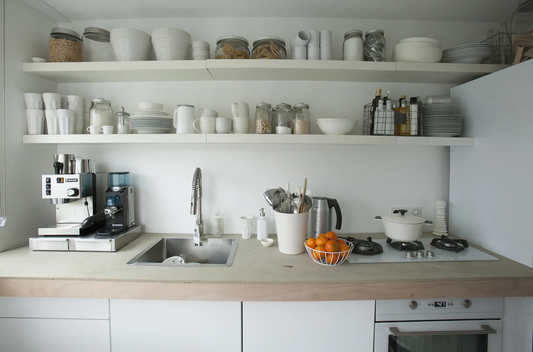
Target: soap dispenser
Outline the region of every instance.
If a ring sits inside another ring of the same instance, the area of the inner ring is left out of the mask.
[[[267,221],[265,217],[264,208],[260,208],[260,216],[258,220],[257,221],[257,239],[260,240],[267,238],[268,238],[267,227]]]

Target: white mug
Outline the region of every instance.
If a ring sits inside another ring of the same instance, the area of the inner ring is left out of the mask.
[[[244,102],[234,102],[231,107],[233,116],[234,117],[249,117],[249,107],[248,103]]]
[[[43,95],[39,93],[25,93],[24,96],[27,110],[28,109],[38,109],[43,110],[44,106]]]
[[[42,93],[45,106],[45,108],[50,110],[52,109],[56,110],[57,109],[61,109],[62,97],[60,94],[54,93]]]
[[[217,117],[216,120],[216,132],[219,133],[231,133],[232,119],[227,117]]]
[[[193,124],[193,128],[198,132],[203,133],[215,133],[216,131],[216,117],[212,116],[202,116],[194,120]],[[197,125],[198,121],[199,123],[199,128]]]
[[[199,108],[197,116],[200,117],[217,117],[219,113],[214,110],[207,108]]]
[[[59,134],[59,124],[58,119],[57,110],[51,109],[46,109],[45,112],[46,121],[47,125],[47,133],[50,134]]]
[[[100,134],[100,129],[99,127],[101,126],[89,126],[88,128],[87,126],[87,131],[91,134]]]
[[[113,128],[115,126],[109,125],[104,125],[99,128],[99,131],[103,133],[104,134],[113,134]]]
[[[45,117],[44,110],[36,109],[26,109],[26,113],[28,128],[28,134],[32,135],[39,134],[44,134],[44,125]]]
[[[236,134],[244,134],[248,133],[250,124],[250,118],[248,117],[235,117],[232,119],[233,125],[233,132]]]
[[[190,134],[195,133],[193,128],[194,116],[194,106],[190,105],[178,105],[178,107],[173,113],[173,124],[176,129],[176,134]]]
[[[75,132],[76,112],[72,110],[64,109],[59,109],[57,110],[59,129],[59,134],[74,134]]]

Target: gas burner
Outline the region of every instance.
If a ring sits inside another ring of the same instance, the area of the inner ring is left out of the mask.
[[[368,237],[367,240],[357,240],[351,237],[346,238],[346,240],[351,242],[355,245],[352,253],[362,255],[376,255],[382,253],[383,249],[381,245],[375,242],[373,242],[371,237]]]
[[[460,239],[451,239],[444,235],[443,235],[439,238],[434,238],[431,242],[431,246],[433,246],[437,248],[445,250],[450,251],[460,252],[469,247],[468,243],[466,240]]]
[[[424,246],[423,246],[422,242],[418,241],[408,242],[394,242],[389,238],[387,238],[386,242],[393,248],[398,250],[401,251],[413,251],[424,250]]]

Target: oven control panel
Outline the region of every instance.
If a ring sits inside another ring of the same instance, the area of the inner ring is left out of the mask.
[[[472,305],[472,301],[468,299],[462,300],[430,300],[418,301],[414,300],[409,302],[409,308],[414,310],[415,309],[437,309],[441,310],[446,309],[463,309],[461,308],[469,309]]]

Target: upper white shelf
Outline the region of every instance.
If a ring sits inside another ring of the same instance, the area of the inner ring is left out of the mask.
[[[191,81],[214,80],[275,80],[326,81],[381,82],[435,83],[454,84],[461,84],[484,75],[509,67],[505,65],[470,64],[383,62],[373,62],[294,60],[183,60],[177,61],[100,62],[58,63],[24,63],[22,71],[60,83],[83,82],[122,82],[145,81]]]
[[[318,145],[392,145],[415,146],[443,146],[470,147],[474,146],[474,138],[422,137],[369,136],[355,135],[286,135],[230,134],[164,134],[94,135],[85,134],[81,135],[23,135],[23,144],[168,144],[191,143],[226,144],[295,144]]]

